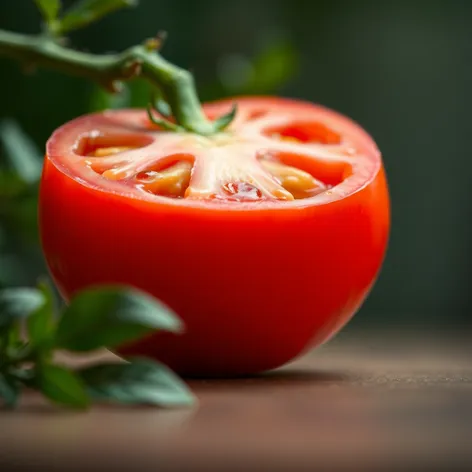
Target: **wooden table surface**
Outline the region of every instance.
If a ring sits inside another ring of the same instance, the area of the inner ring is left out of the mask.
[[[439,338],[418,340],[415,336],[341,335],[331,342],[282,369],[254,378],[189,382],[199,399],[199,404],[191,410],[161,410],[150,408],[95,407],[88,413],[74,413],[52,408],[33,395],[26,396],[18,411],[0,413],[0,470],[55,471],[102,469],[127,470],[229,470],[237,466],[245,470],[256,470],[256,465],[265,465],[264,470],[311,470],[320,466],[367,470],[383,464],[435,464],[472,461],[472,345],[457,339],[447,342]]]

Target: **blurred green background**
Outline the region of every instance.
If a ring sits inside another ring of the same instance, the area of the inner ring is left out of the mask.
[[[389,251],[378,284],[350,327],[382,326],[391,327],[407,325],[421,329],[466,327],[472,323],[469,278],[472,274],[472,225],[469,177],[472,167],[469,151],[472,68],[472,1],[439,1],[287,0],[141,0],[139,8],[121,11],[70,37],[78,49],[99,52],[118,51],[166,29],[169,35],[162,53],[170,60],[195,72],[203,100],[244,93],[278,94],[317,102],[347,114],[370,132],[383,152],[392,195],[392,231]],[[17,181],[5,160],[11,152],[28,153],[18,143],[41,155],[47,138],[56,127],[80,114],[111,105],[110,98],[86,81],[42,70],[28,75],[12,62],[0,58],[1,118],[15,119],[1,125],[3,168],[0,179],[0,285],[32,284],[44,269],[36,238],[35,188]],[[40,16],[32,0],[0,0],[0,28],[29,33],[39,32]],[[136,106],[146,104],[149,91],[137,82],[122,99]],[[35,172],[26,163],[26,178]]]

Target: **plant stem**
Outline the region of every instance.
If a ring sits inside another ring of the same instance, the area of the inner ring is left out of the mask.
[[[177,123],[188,131],[204,135],[209,135],[216,132],[215,126],[204,115],[195,87],[193,76],[187,71],[168,62],[151,47],[144,44],[132,47],[120,53],[99,55],[81,52],[65,47],[49,36],[32,36],[0,30],[0,56],[6,56],[32,66],[43,66],[69,74],[88,78],[113,91],[117,91],[119,83],[130,79],[139,75],[147,79],[150,83],[159,88],[169,104]]]

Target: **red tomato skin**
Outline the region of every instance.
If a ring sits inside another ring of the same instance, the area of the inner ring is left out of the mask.
[[[186,329],[183,334],[158,333],[119,350],[122,354],[151,356],[165,363],[182,375],[213,376],[251,374],[279,367],[311,348],[321,344],[338,332],[356,312],[368,294],[378,274],[386,251],[390,222],[388,190],[383,166],[367,186],[342,199],[326,204],[291,209],[248,211],[217,210],[179,206],[165,206],[94,189],[67,176],[46,156],[40,191],[40,229],[44,254],[52,276],[63,296],[68,300],[78,289],[101,284],[130,284],[153,295],[171,307],[184,321]]]

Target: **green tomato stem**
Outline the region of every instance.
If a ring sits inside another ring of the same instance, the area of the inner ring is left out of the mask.
[[[156,51],[151,40],[146,44],[134,46],[120,53],[99,55],[81,52],[64,46],[57,40],[47,35],[35,36],[21,34],[0,30],[0,56],[5,56],[24,63],[29,66],[42,66],[57,70],[67,74],[84,77],[92,80],[112,91],[119,91],[120,82],[141,76],[160,89],[171,109],[177,124],[188,131],[203,135],[209,135],[219,132],[217,128],[204,114],[197,94],[193,77],[189,72],[174,65],[167,61]]]

